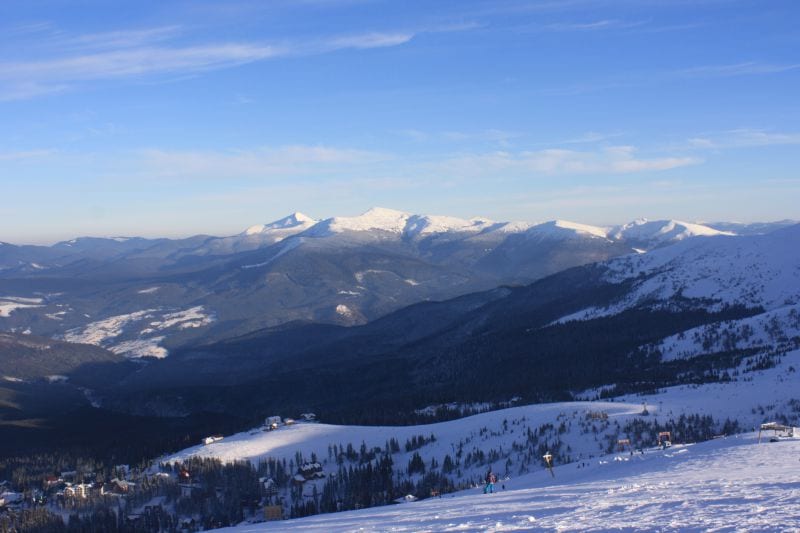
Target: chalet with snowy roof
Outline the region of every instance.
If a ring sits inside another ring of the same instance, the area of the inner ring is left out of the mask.
[[[81,484],[71,484],[65,487],[63,491],[64,497],[69,498],[78,498],[83,499],[87,498],[93,488],[92,484],[79,483]]]
[[[315,479],[320,479],[325,477],[322,466],[317,462],[308,462],[304,463],[298,467],[298,475],[302,476],[304,481]]]
[[[203,444],[206,445],[212,444],[219,441],[223,440],[224,436],[218,434],[207,437],[205,437],[202,441]]]
[[[117,478],[113,478],[109,483],[110,487],[110,492],[117,494],[127,494],[135,484],[125,480],[121,480]]]

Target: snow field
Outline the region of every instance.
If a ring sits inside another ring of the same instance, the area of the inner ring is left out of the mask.
[[[0,296],[0,317],[5,318],[9,317],[11,313],[18,309],[44,307],[43,300],[42,298],[33,298],[10,296]]]
[[[313,451],[329,475],[337,466],[326,458],[328,444],[382,447],[389,438],[397,438],[401,445],[410,437],[435,435],[436,440],[416,450],[427,463],[455,453],[460,444],[465,454],[482,449],[488,459],[468,464],[461,456],[460,481],[478,485],[489,464],[499,476],[496,495],[483,495],[479,487],[409,504],[322,515],[277,523],[242,525],[240,531],[603,531],[612,529],[673,531],[784,530],[800,527],[800,439],[757,445],[755,433],[735,435],[691,445],[677,444],[666,450],[647,449],[644,453],[606,453],[619,439],[629,436],[619,429],[633,419],[663,422],[690,414],[712,415],[718,423],[727,418],[735,419],[745,431],[781,415],[800,426],[800,372],[800,349],[786,354],[774,368],[749,372],[732,382],[672,387],[650,396],[629,395],[612,402],[573,402],[515,407],[436,424],[407,427],[351,427],[320,424],[299,424],[267,433],[259,431],[238,434],[208,446],[195,446],[168,458],[169,462],[195,455],[229,461],[243,459],[256,462],[267,457],[291,460],[299,450],[307,459]],[[568,454],[572,462],[556,461],[555,478],[551,478],[539,460],[540,449],[531,450],[524,438],[528,430],[553,423],[538,442],[546,445],[562,440],[561,454]],[[411,454],[402,450],[393,456],[396,470],[402,471]],[[534,453],[532,462],[524,466],[522,456]],[[644,402],[650,415],[641,416]]]
[[[188,309],[169,312],[159,309],[147,309],[131,313],[112,316],[102,320],[92,322],[83,327],[70,330],[65,333],[64,340],[70,342],[92,344],[104,347],[116,353],[130,358],[151,357],[162,358],[168,356],[168,351],[159,345],[166,337],[157,334],[173,328],[179,330],[207,326],[215,320],[214,316],[206,312],[203,306],[195,306]]]
[[[505,481],[506,489],[486,496],[476,489],[412,503],[316,516],[288,521],[243,525],[227,530],[243,533],[266,531],[360,532],[495,531],[787,531],[800,527],[800,470],[797,466],[800,440],[757,444],[755,434],[750,434],[633,455],[618,454],[580,469],[574,464],[555,467],[553,479],[544,471]]]

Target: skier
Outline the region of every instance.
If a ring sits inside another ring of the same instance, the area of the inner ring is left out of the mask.
[[[496,481],[496,477],[490,468],[485,478],[486,484],[484,488],[484,494],[493,493],[494,488],[494,484]]]

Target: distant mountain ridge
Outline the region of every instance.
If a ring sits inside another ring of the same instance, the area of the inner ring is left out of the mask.
[[[120,407],[151,414],[178,405],[188,413],[198,409],[236,410],[241,404],[223,399],[231,396],[265,411],[283,406],[321,411],[355,422],[375,422],[413,407],[412,402],[493,401],[520,395],[526,402],[567,399],[576,391],[607,386],[618,393],[648,391],[675,384],[725,380],[738,369],[768,368],[788,352],[800,347],[800,224],[763,235],[684,238],[679,243],[642,254],[629,254],[599,263],[571,268],[524,286],[500,288],[439,302],[421,302],[357,327],[296,323],[266,329],[221,342],[188,347],[132,376],[118,388],[120,395],[110,400]],[[205,388],[214,383],[212,394]]]
[[[0,331],[14,331],[96,344],[129,357],[161,357],[190,342],[218,340],[297,320],[347,325],[362,324],[416,302],[446,299],[507,284],[524,284],[575,266],[655,250],[689,240],[730,236],[734,231],[672,220],[648,221],[642,219],[621,226],[601,227],[560,220],[536,224],[415,214],[375,207],[358,216],[318,220],[298,212],[270,223],[251,226],[238,234],[225,237],[200,235],[183,239],[146,239],[137,237],[77,238],[47,247],[0,245]]]
[[[298,211],[269,223],[250,226],[237,235],[221,237],[200,235],[179,239],[128,237],[80,237],[49,246],[29,245],[18,245],[0,241],[0,246],[26,249],[30,252],[51,248],[73,252],[104,246],[118,250],[137,249],[166,241],[191,245],[196,241],[227,240],[257,236],[270,236],[263,241],[272,243],[311,230],[309,235],[319,236],[350,231],[379,231],[412,237],[444,233],[476,233],[500,231],[506,233],[521,233],[531,230],[540,233],[552,228],[619,240],[632,237],[644,238],[661,236],[661,240],[678,240],[685,237],[702,235],[766,233],[798,222],[790,220],[757,223],[717,222],[708,223],[688,222],[667,219],[659,220],[638,219],[629,223],[615,226],[596,226],[564,220],[554,220],[536,223],[494,221],[481,217],[465,219],[450,216],[413,214],[388,208],[374,207],[357,216],[346,217],[338,216],[319,220]]]

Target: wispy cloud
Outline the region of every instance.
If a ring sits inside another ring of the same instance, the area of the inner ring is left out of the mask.
[[[794,71],[800,69],[800,63],[774,63],[743,62],[731,64],[707,65],[678,69],[646,71],[634,71],[615,78],[599,79],[566,86],[543,89],[538,92],[545,95],[576,95],[616,89],[636,88],[665,83],[673,83],[685,80],[722,78],[748,76],[773,75]]]
[[[650,21],[644,20],[639,20],[631,21],[612,19],[605,19],[596,21],[582,22],[560,22],[543,25],[537,28],[548,31],[589,31],[604,30],[625,29],[637,27],[647,24]]]
[[[620,132],[600,133],[602,132],[587,132],[582,135],[563,140],[558,144],[587,144],[598,143],[623,136],[624,134]]]
[[[75,81],[134,76],[172,72],[191,72],[232,66],[286,54],[281,48],[235,43],[169,48],[148,47],[71,56],[63,58],[50,60],[0,64],[0,79],[22,79],[42,81],[58,80]]]
[[[671,157],[641,158],[636,156],[636,149],[631,146],[613,146],[594,151],[582,151],[559,149],[549,149],[514,153],[501,151],[484,154],[462,156],[450,159],[438,165],[439,170],[451,175],[469,176],[534,175],[566,175],[621,174],[660,171],[701,163],[701,159],[693,157]]]
[[[698,66],[681,70],[671,71],[670,74],[676,77],[691,77],[689,78],[744,76],[781,73],[800,69],[800,63],[782,64],[752,62],[751,61],[732,64]]]
[[[332,50],[349,49],[363,49],[396,46],[407,43],[414,38],[414,33],[407,32],[389,33],[372,32],[363,34],[337,37],[324,41],[323,46]]]
[[[82,83],[134,77],[183,76],[208,71],[234,67],[278,57],[316,55],[342,50],[360,50],[398,46],[410,42],[418,33],[413,31],[370,32],[330,36],[302,41],[276,43],[254,42],[230,42],[195,44],[178,44],[174,41],[183,31],[179,26],[163,26],[159,27],[69,36],[58,34],[45,42],[47,46],[44,54],[31,59],[0,63],[0,101],[24,99],[66,90]],[[448,27],[440,30],[426,29],[421,32],[446,31],[458,31]]]
[[[55,153],[55,150],[43,149],[37,150],[14,151],[10,152],[0,152],[0,161],[7,161],[36,160],[40,160],[41,158],[49,156]]]
[[[387,154],[363,150],[325,146],[290,145],[276,148],[270,147],[221,151],[184,151],[149,149],[140,151],[138,159],[139,171],[142,175],[156,178],[205,179],[257,179],[278,177],[317,176],[336,174],[345,174],[390,158]]]
[[[491,128],[482,130],[472,131],[459,131],[455,130],[441,131],[425,131],[412,128],[392,131],[396,134],[416,142],[483,142],[494,143],[504,145],[516,138],[522,137],[521,133]]]
[[[785,145],[800,145],[800,133],[777,132],[759,129],[741,128],[717,133],[699,135],[688,139],[684,146],[695,149],[719,149]]]
[[[80,48],[100,49],[107,48],[126,48],[151,45],[155,43],[169,40],[177,36],[182,32],[182,28],[176,25],[140,29],[122,30],[70,36],[63,36],[54,40],[60,46],[66,46]]]

